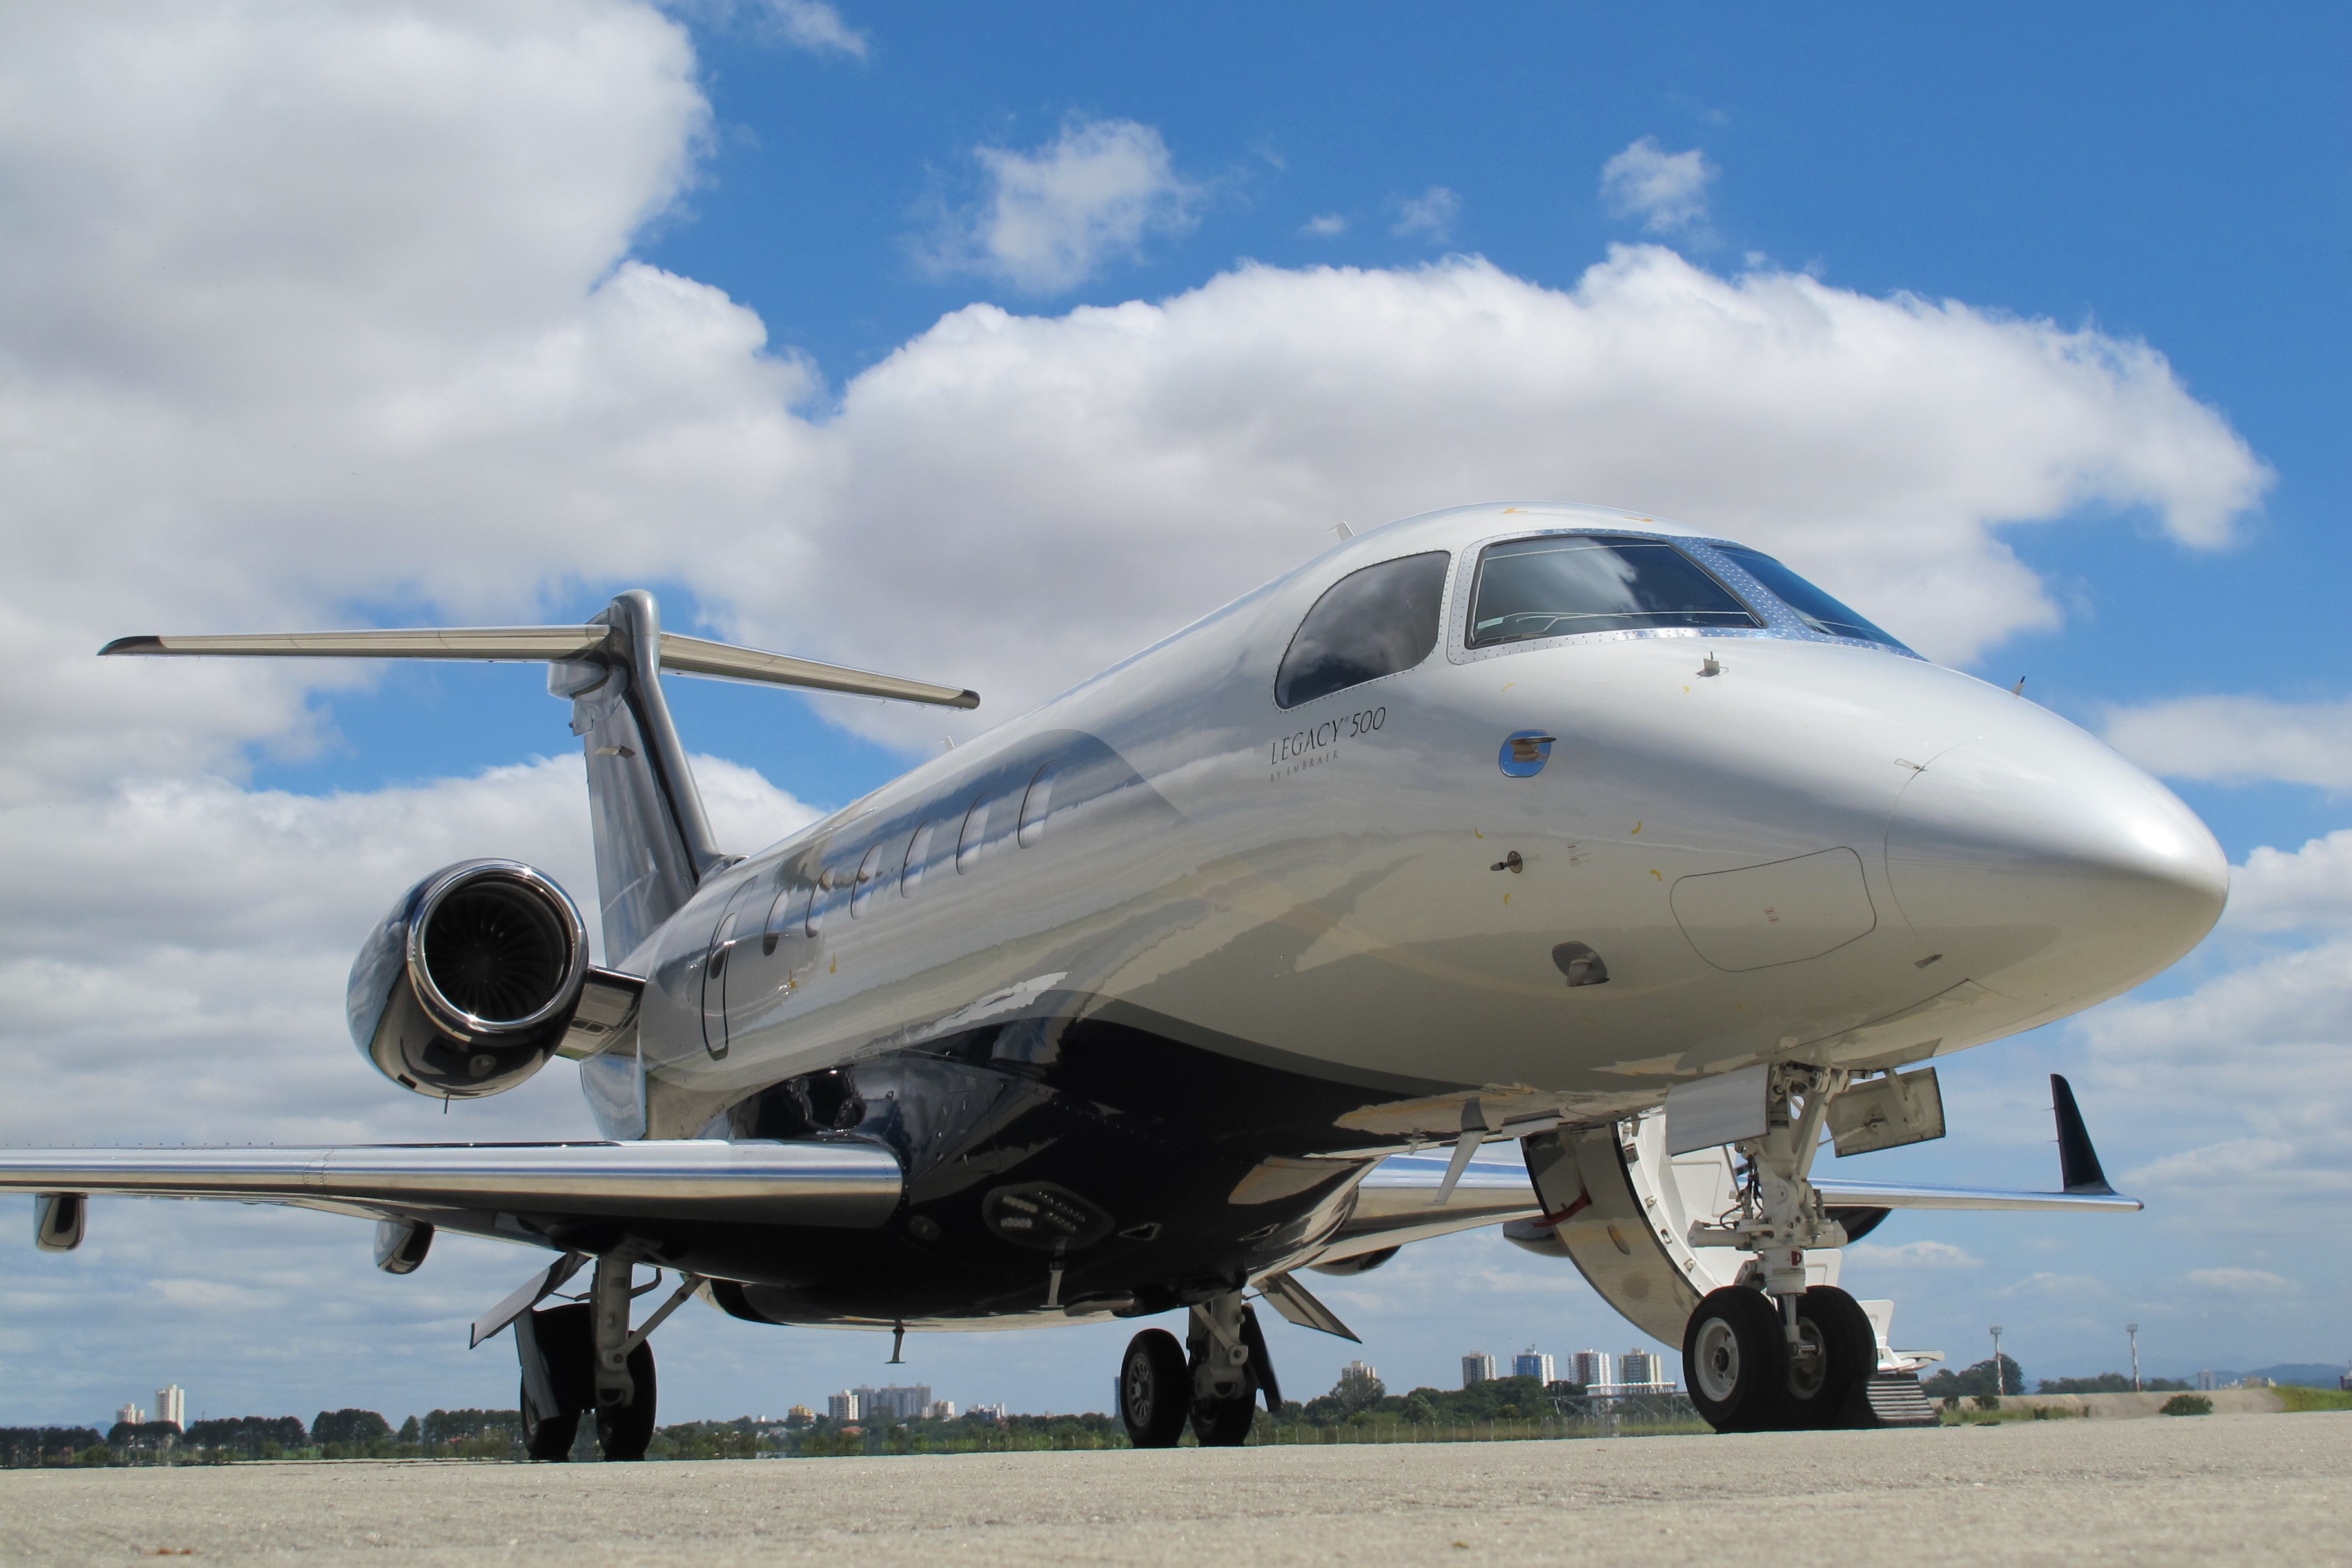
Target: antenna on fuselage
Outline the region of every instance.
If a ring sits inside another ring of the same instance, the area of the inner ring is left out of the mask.
[[[1351,540],[1354,536],[1354,532],[1348,521],[1342,521],[1334,524],[1328,531],[1335,532],[1342,542]]]

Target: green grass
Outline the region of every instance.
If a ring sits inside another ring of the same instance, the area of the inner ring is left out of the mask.
[[[2352,1391],[2326,1390],[2293,1385],[2280,1385],[2275,1390],[2281,1398],[2283,1410],[2292,1413],[2352,1410]]]

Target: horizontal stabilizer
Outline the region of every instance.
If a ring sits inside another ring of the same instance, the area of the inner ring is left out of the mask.
[[[688,1140],[624,1142],[372,1145],[331,1147],[0,1149],[0,1191],[216,1199],[279,1204],[382,1217],[438,1217],[446,1213],[726,1218],[837,1228],[868,1228],[881,1224],[897,1208],[903,1182],[899,1164],[887,1150],[866,1142]]]
[[[267,634],[127,637],[110,642],[100,656],[143,656],[387,658],[540,662],[597,661],[611,656],[612,626],[588,626],[474,628],[380,629]],[[658,666],[673,673],[787,686],[964,709],[977,708],[980,699],[974,692],[664,632],[658,637]]]

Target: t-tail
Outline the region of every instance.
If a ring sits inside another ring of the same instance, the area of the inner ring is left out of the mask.
[[[572,701],[572,727],[584,748],[605,953],[618,964],[689,900],[702,879],[734,859],[717,847],[658,677],[664,671],[970,709],[979,706],[977,693],[664,632],[653,595],[636,589],[621,595],[584,626],[371,630],[268,634],[128,637],[106,645],[101,655],[368,658],[548,663],[550,692]]]

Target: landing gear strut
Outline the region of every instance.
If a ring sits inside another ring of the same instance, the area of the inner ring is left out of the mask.
[[[1184,1346],[1165,1330],[1145,1330],[1131,1341],[1122,1363],[1119,1387],[1120,1414],[1131,1443],[1138,1447],[1177,1447],[1188,1424],[1202,1447],[1244,1446],[1253,1425],[1259,1394],[1265,1393],[1269,1410],[1279,1408],[1280,1392],[1254,1310],[1234,1291],[1192,1307]]]
[[[600,1447],[607,1461],[642,1460],[656,1429],[656,1380],[649,1334],[702,1283],[698,1278],[688,1275],[669,1299],[634,1333],[629,1327],[635,1266],[629,1258],[598,1258],[586,1301],[523,1313],[513,1322],[521,1373],[520,1411],[525,1447],[532,1459],[557,1462],[570,1459],[581,1417],[593,1413]]]
[[[1869,1424],[1864,1391],[1877,1364],[1876,1335],[1861,1306],[1842,1289],[1806,1285],[1805,1251],[1812,1247],[1842,1247],[1847,1239],[1843,1227],[1827,1215],[1809,1174],[1831,1101],[1846,1085],[1845,1070],[1781,1063],[1768,1079],[1766,1131],[1737,1145],[1748,1162],[1748,1179],[1734,1217],[1706,1238],[1752,1253],[1737,1283],[1707,1293],[1686,1322],[1683,1344],[1687,1390],[1699,1413],[1718,1431],[1762,1431]]]

